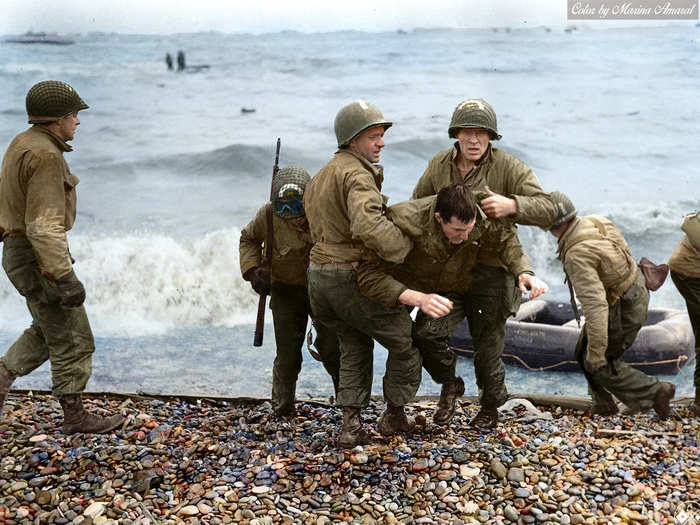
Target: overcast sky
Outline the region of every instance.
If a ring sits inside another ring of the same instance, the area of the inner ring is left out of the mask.
[[[380,30],[410,29],[416,27],[452,27],[560,25],[566,23],[566,0],[351,0],[347,2],[335,2],[327,0],[260,0],[254,1],[222,0],[71,0],[60,2],[44,0],[2,0],[2,14],[0,18],[0,34],[23,33],[28,30],[59,32],[83,32],[94,31],[146,33],[166,33],[214,30],[225,32],[269,32],[287,29],[309,32],[345,29]]]

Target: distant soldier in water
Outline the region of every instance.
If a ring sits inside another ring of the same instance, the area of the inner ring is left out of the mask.
[[[173,69],[173,60],[171,55],[169,54],[171,53],[166,53],[165,61],[167,66],[168,71]]]
[[[91,374],[94,340],[83,303],[86,296],[84,287],[74,272],[66,234],[73,226],[76,215],[76,186],[79,180],[69,169],[62,154],[73,150],[69,145],[79,124],[78,112],[89,107],[71,86],[61,81],[49,80],[34,85],[25,97],[28,120],[33,126],[13,139],[4,157],[0,174],[0,235],[4,243],[2,265],[12,284],[25,299],[32,318],[32,324],[0,359],[0,410],[15,377],[27,375],[46,361],[50,361],[54,395],[59,399],[64,415],[63,428],[64,434],[109,432],[120,426],[125,419],[120,415],[102,417],[85,411],[81,395]]]
[[[383,386],[387,407],[377,427],[383,435],[412,432],[416,423],[404,412],[404,406],[413,399],[420,383],[421,375],[420,355],[411,338],[412,321],[407,311],[401,306],[388,307],[364,297],[358,288],[356,271],[368,248],[387,261],[400,263],[411,249],[411,241],[384,214],[386,198],[380,192],[383,179],[382,167],[378,166],[385,130],[392,125],[376,106],[364,100],[359,100],[345,106],[337,113],[334,124],[338,148],[333,157],[310,182],[304,196],[304,203],[314,245],[310,253],[309,280],[309,294],[315,321],[330,327],[336,327],[340,341],[340,370],[338,402],[343,411],[343,426],[338,441],[339,447],[350,448],[371,441],[362,424],[360,411],[370,403],[373,372],[373,343],[375,339],[388,350]],[[437,316],[447,313],[449,307],[424,295],[419,300],[402,294],[398,302],[428,309]]]
[[[276,355],[273,368],[272,403],[275,415],[286,416],[293,414],[297,379],[302,366],[302,351],[308,319],[311,313],[306,283],[306,275],[312,243],[302,201],[305,189],[310,177],[304,169],[292,166],[281,169],[274,177],[272,192],[274,197],[273,202],[260,208],[255,217],[241,232],[239,251],[241,273],[257,293],[270,295],[270,307],[272,311],[276,345]],[[339,355],[336,332],[316,323],[317,336],[315,344],[324,366],[332,378],[334,389],[337,396],[339,367]],[[270,220],[272,223],[272,246],[264,246],[264,250],[272,250],[271,271],[261,266],[263,250]]]
[[[697,214],[690,214],[684,222],[684,229],[686,233],[677,246],[668,262],[672,279],[676,287],[684,298],[686,303],[695,338],[695,346],[696,360],[694,376],[695,399],[690,409],[700,418],[700,272],[700,221]]]
[[[177,54],[177,69],[178,71],[182,71],[186,68],[185,61],[185,55],[184,53],[181,49]]]
[[[546,285],[537,279],[513,229],[481,217],[471,191],[463,183],[443,187],[437,195],[399,203],[388,208],[386,216],[413,240],[413,248],[402,263],[397,265],[375,261],[364,261],[358,270],[358,285],[365,295],[388,306],[396,306],[400,295],[407,290],[426,293],[436,293],[450,300],[453,306],[447,315],[435,319],[418,311],[413,339],[421,352],[423,366],[435,382],[442,385],[441,393],[437,409],[433,415],[433,423],[440,425],[447,425],[455,414],[457,398],[464,394],[464,381],[456,375],[456,353],[449,347],[448,338],[465,317],[470,320],[478,313],[472,303],[473,272],[480,251],[487,250],[498,253],[502,262],[511,274],[521,276],[529,288],[533,299],[546,291]]]
[[[593,400],[592,415],[612,415],[619,412],[614,397],[634,411],[645,411],[653,408],[662,420],[670,416],[670,401],[676,392],[673,383],[658,380],[622,361],[623,352],[631,346],[647,317],[649,294],[643,274],[632,257],[627,243],[618,229],[607,217],[596,215],[577,217],[577,212],[569,198],[561,192],[554,191],[550,196],[557,207],[557,215],[548,230],[558,239],[558,257],[562,262],[567,278],[580,302],[585,320],[576,348],[576,357],[580,362],[589,385],[589,391]]]
[[[496,115],[491,105],[481,99],[469,99],[462,102],[455,108],[448,129],[448,136],[457,140],[452,147],[439,153],[431,159],[413,192],[414,199],[436,194],[439,190],[451,184],[464,183],[474,192],[481,191],[487,195],[480,202],[481,207],[490,220],[496,220],[515,231],[515,223],[545,227],[553,221],[555,210],[531,169],[517,158],[493,146],[490,141],[502,138],[498,132]],[[517,313],[520,303],[520,290],[527,287],[528,273],[515,277],[500,260],[498,251],[481,250],[474,271],[473,283],[469,301],[473,314],[468,320],[474,347],[474,365],[481,406],[480,410],[470,423],[475,427],[494,428],[498,420],[497,408],[507,400],[508,395],[505,383],[505,370],[502,360],[506,329],[506,318]],[[418,326],[416,332],[420,338],[430,338],[435,334],[425,333]]]

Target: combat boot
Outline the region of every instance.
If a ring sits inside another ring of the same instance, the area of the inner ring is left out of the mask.
[[[700,388],[696,388],[695,398],[694,402],[691,406],[691,410],[695,415],[696,417],[700,417]]]
[[[387,406],[387,408],[382,416],[378,426],[378,429],[381,434],[386,436],[401,433],[411,433],[415,427],[415,421],[413,417],[405,415],[404,406]]]
[[[496,427],[498,420],[498,412],[497,408],[490,408],[482,406],[476,416],[469,422],[470,426],[487,429],[492,429]]]
[[[349,449],[359,445],[368,444],[370,441],[370,436],[362,427],[360,414],[361,409],[357,407],[343,407],[343,426],[338,441],[338,448]]]
[[[660,419],[667,419],[670,415],[671,411],[670,404],[669,404],[675,393],[675,385],[669,382],[661,381],[660,383],[654,399],[653,407]]]
[[[64,413],[63,432],[67,435],[78,433],[86,433],[97,434],[106,433],[114,430],[123,424],[125,418],[119,414],[107,417],[96,415],[85,410],[83,406],[81,394],[71,394],[58,397]]]
[[[437,409],[433,415],[433,423],[437,425],[446,425],[451,421],[455,413],[456,408],[457,398],[463,395],[465,390],[464,383],[461,377],[458,377],[454,380],[443,383]]]
[[[595,403],[588,409],[587,413],[591,416],[595,415],[604,416],[611,416],[616,414],[620,411],[616,403],[611,401],[612,402],[600,403]]]
[[[2,362],[0,362],[0,416],[2,413],[2,409],[5,399],[14,380],[15,376],[11,373],[10,373]]]

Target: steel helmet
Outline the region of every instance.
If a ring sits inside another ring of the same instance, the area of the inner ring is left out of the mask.
[[[347,105],[340,109],[336,116],[334,124],[335,135],[337,139],[338,147],[344,147],[348,145],[351,140],[367,129],[375,126],[382,125],[386,129],[392,126],[392,122],[387,121],[380,110],[374,105],[364,100],[360,99]]]
[[[88,109],[89,107],[81,98],[75,90],[68,84],[64,82],[55,80],[47,80],[38,83],[31,87],[26,97],[26,109],[28,117],[28,122],[32,124],[52,122],[71,114],[80,110]]]
[[[550,229],[560,225],[576,217],[577,211],[569,197],[559,191],[550,192],[550,198],[557,208],[557,214],[555,219],[550,228]]]
[[[306,185],[311,179],[309,173],[302,168],[294,166],[288,166],[278,171],[273,180],[272,187],[273,205],[277,214],[284,218],[290,218],[302,215],[304,214],[303,205],[303,197]]]
[[[482,128],[488,130],[492,140],[497,140],[502,138],[497,129],[497,120],[495,112],[490,104],[483,99],[478,98],[474,99],[468,99],[460,103],[455,109],[449,126],[448,133],[450,138],[456,138],[458,132],[460,128]]]

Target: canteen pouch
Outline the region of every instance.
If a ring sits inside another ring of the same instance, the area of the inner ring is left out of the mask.
[[[686,234],[691,243],[696,250],[700,250],[700,210],[686,215],[681,226],[682,231]]]
[[[656,265],[650,260],[643,256],[639,261],[638,265],[645,279],[646,288],[651,291],[655,291],[662,286],[669,272],[669,268],[667,264]]]

